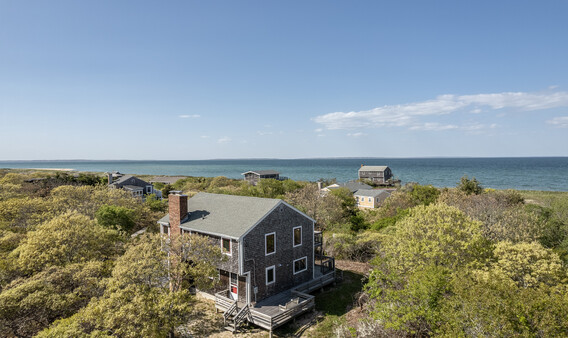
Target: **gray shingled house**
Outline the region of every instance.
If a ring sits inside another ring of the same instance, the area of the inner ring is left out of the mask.
[[[131,193],[133,197],[137,197],[141,198],[145,195],[154,193],[153,185],[138,178],[134,176],[130,175],[125,175],[120,177],[116,180],[113,180],[111,174],[108,174],[109,178],[109,182],[108,187],[118,189],[123,189]]]
[[[272,170],[261,170],[257,171],[248,171],[244,173],[241,174],[244,175],[244,180],[248,182],[253,185],[257,185],[260,180],[263,179],[274,179],[278,180],[280,179],[279,172]]]
[[[389,180],[393,178],[392,170],[387,166],[371,166],[361,165],[358,171],[358,175],[359,179],[366,179],[378,184],[385,184],[389,183]]]
[[[199,193],[190,199],[185,195],[175,194],[169,195],[169,214],[158,221],[161,233],[166,235],[195,233],[211,237],[228,259],[218,267],[219,271],[220,285],[214,294],[217,309],[224,311],[225,318],[229,323],[228,329],[235,330],[240,322],[245,320],[270,330],[314,307],[314,298],[308,293],[318,287],[334,282],[335,272],[333,258],[316,255],[316,248],[321,245],[321,237],[314,233],[314,220],[282,200],[206,193]]]

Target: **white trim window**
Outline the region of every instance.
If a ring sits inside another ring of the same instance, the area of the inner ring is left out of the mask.
[[[275,283],[275,265],[269,267],[267,267],[265,271],[265,277],[266,285],[269,285]]]
[[[275,231],[271,233],[265,234],[265,255],[267,256],[275,253],[276,251],[276,236]]]
[[[221,249],[223,253],[229,256],[232,256],[232,244],[230,239],[226,238],[221,238]]]
[[[152,192],[152,187],[154,186],[148,185],[150,186],[146,186],[146,192],[147,194],[151,194]]]
[[[301,246],[302,244],[302,227],[300,226],[293,228],[293,247]]]
[[[372,202],[372,198],[370,196],[368,199],[368,202]]]
[[[307,270],[307,256],[301,258],[293,261],[294,265],[293,263],[294,274],[300,273]]]

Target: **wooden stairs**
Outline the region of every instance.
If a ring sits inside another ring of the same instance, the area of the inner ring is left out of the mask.
[[[250,312],[249,306],[246,305],[239,310],[236,302],[223,314],[224,320],[224,328],[232,333],[236,333],[240,324],[250,317],[251,313]]]

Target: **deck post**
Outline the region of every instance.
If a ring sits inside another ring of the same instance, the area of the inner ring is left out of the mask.
[[[273,333],[272,328],[269,332],[269,338],[272,338],[273,337]]]

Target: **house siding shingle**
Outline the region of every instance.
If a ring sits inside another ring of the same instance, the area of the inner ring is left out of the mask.
[[[244,263],[243,272],[251,271],[251,284],[259,289],[255,299],[258,301],[299,284],[309,281],[313,276],[313,222],[285,204],[281,204],[266,217],[244,237]],[[276,250],[274,254],[265,255],[265,234],[276,232]],[[307,270],[294,275],[293,268],[293,261],[303,257],[307,257]],[[302,226],[302,245],[293,247],[293,227]],[[275,283],[266,286],[266,267],[275,266]],[[250,298],[255,301],[254,293]]]

